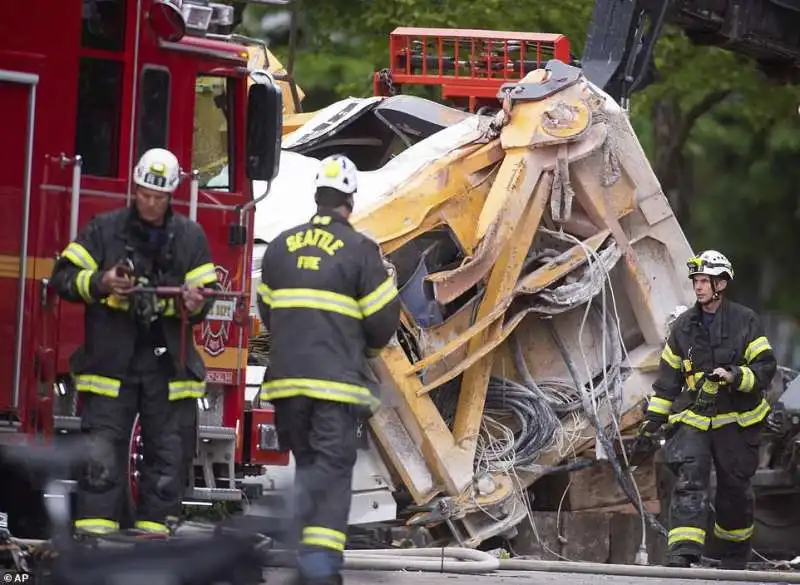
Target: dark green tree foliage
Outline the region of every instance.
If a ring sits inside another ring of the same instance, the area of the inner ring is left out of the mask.
[[[632,97],[632,122],[671,203],[694,249],[715,248],[729,255],[738,270],[734,295],[762,311],[779,312],[793,319],[800,316],[800,268],[795,260],[800,245],[800,90],[796,87],[772,85],[761,77],[749,60],[721,49],[692,45],[681,32],[667,27],[655,51],[659,81]],[[296,78],[307,94],[303,109],[310,111],[344,97],[372,95],[372,73],[388,65],[388,33],[397,26],[451,27],[563,33],[570,39],[573,53],[580,56],[594,3],[590,0],[516,0],[312,0],[300,0],[301,41],[296,62]],[[278,9],[249,5],[242,28],[252,35],[261,35],[261,17]],[[284,31],[271,39],[271,47],[285,62],[287,36]]]

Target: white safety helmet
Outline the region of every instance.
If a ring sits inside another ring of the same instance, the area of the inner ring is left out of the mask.
[[[179,185],[181,177],[180,167],[177,157],[170,151],[159,148],[147,150],[142,156],[133,171],[133,182],[137,185],[145,188],[167,193],[173,193]]]
[[[316,187],[328,187],[339,191],[346,194],[354,194],[357,188],[357,170],[355,165],[350,159],[343,155],[331,155],[321,161],[319,170],[316,177]]]
[[[693,278],[696,275],[706,275],[714,277],[724,277],[730,280],[734,279],[734,271],[731,262],[722,254],[714,250],[706,250],[701,254],[688,260],[686,265],[689,269],[689,278]]]

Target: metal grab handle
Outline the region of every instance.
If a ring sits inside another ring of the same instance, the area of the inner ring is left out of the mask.
[[[199,171],[193,169],[191,173],[189,208],[189,218],[193,221],[197,221],[197,217],[199,193]]]
[[[73,241],[77,237],[78,231],[80,204],[80,193],[83,161],[81,155],[77,154],[71,158],[62,153],[58,160],[62,169],[71,164],[73,165],[72,172],[71,188],[70,207],[69,234],[69,241]]]

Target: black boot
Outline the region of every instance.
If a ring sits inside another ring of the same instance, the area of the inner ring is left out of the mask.
[[[667,555],[665,566],[677,568],[689,568],[694,563],[698,562],[698,558],[694,555],[684,554],[678,554],[672,553]]]

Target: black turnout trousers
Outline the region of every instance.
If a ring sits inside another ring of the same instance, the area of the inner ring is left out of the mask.
[[[135,366],[121,384],[119,396],[115,398],[87,393],[83,396],[81,429],[90,439],[90,462],[78,483],[77,513],[78,525],[91,531],[94,523],[101,530],[118,526],[122,518],[127,494],[129,451],[132,423],[139,412],[143,446],[143,459],[140,463],[139,498],[135,518],[139,527],[159,529],[157,525],[164,526],[167,516],[179,516],[190,464],[195,453],[197,420],[197,401],[191,398],[172,401],[168,399],[168,371],[155,359],[138,357]]]
[[[338,574],[341,569],[351,501],[353,470],[357,457],[357,428],[362,417],[358,407],[327,400],[298,396],[274,401],[277,429],[281,448],[292,450],[295,460],[295,529],[292,539],[298,548],[298,563],[300,571],[308,578],[324,578]]]
[[[710,474],[713,468],[716,472],[715,519],[713,531],[722,559],[748,561],[751,553],[750,544],[753,532],[754,506],[752,479],[758,467],[760,423],[746,428],[734,423],[715,429],[703,431],[681,423],[665,445],[664,462],[675,477],[669,513],[669,531],[668,542],[669,554],[698,557],[704,553],[704,545],[711,541],[707,537]]]

